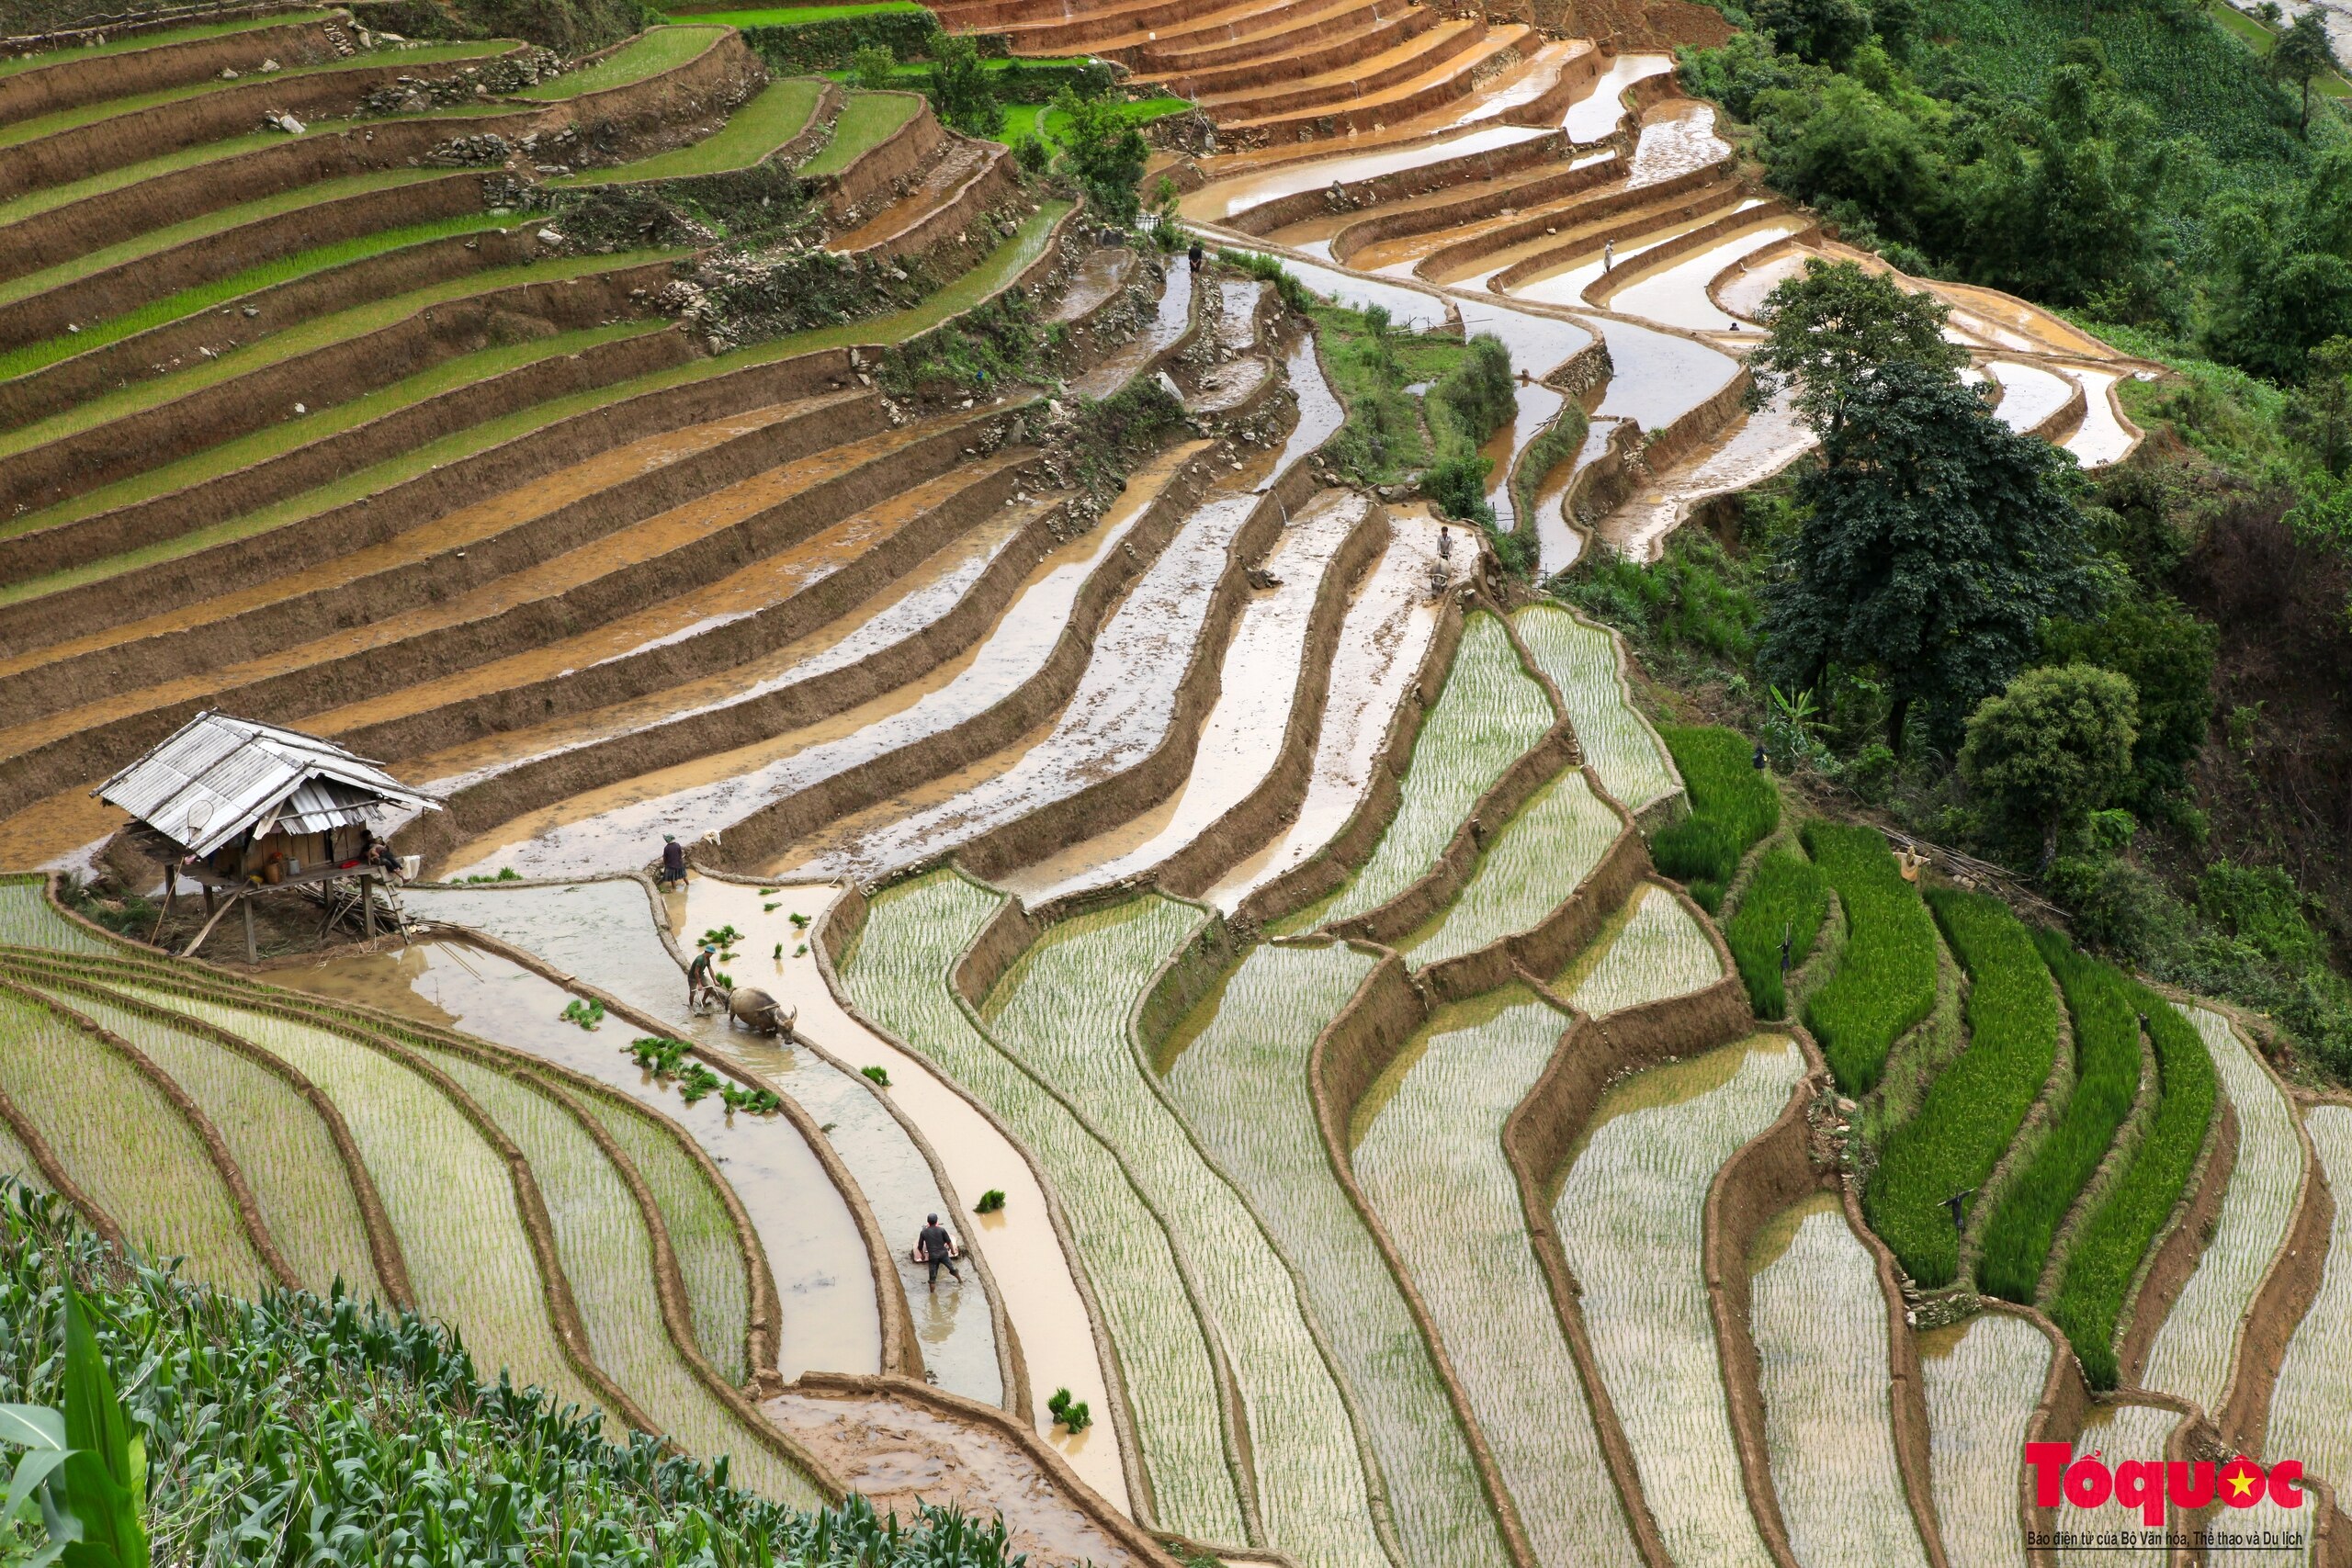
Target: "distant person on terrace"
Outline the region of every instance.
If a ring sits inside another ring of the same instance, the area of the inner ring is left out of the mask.
[[[717,990],[712,979],[715,948],[710,942],[704,942],[689,964],[687,974],[690,1010],[699,1007],[706,996],[715,995]]]
[[[955,1264],[956,1249],[950,1235],[939,1223],[938,1214],[927,1214],[925,1224],[920,1232],[915,1252],[915,1260],[928,1265],[928,1287],[935,1292],[937,1273],[944,1265],[955,1280],[960,1284],[960,1274]]]
[[[683,889],[686,880],[686,863],[684,849],[673,835],[664,834],[662,856],[662,874],[656,881],[664,887],[673,885]]]

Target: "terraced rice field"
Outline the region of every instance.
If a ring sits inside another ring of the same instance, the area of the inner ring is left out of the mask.
[[[1751,1259],[1751,1326],[1758,1357],[1772,1474],[1795,1554],[1804,1563],[1874,1568],[1927,1562],[1915,1521],[1905,1505],[1890,1423],[1887,1305],[1870,1256],[1849,1228],[1836,1197],[1822,1193],[1785,1212],[1758,1236]]]
[[[1170,1306],[1193,1300],[1167,1234],[1113,1152],[1073,1110],[1001,1053],[956,1001],[948,977],[964,947],[993,914],[1001,897],[947,873],[935,873],[895,886],[875,900],[865,930],[840,972],[855,1005],[984,1104],[1052,1175],[1055,1191],[1119,1361],[1140,1449],[1162,1525],[1207,1540],[1247,1539],[1220,1426],[1220,1403],[1208,1345],[1197,1317]]]
[[[2098,1568],[2101,1565],[2129,1564],[2135,1568],[2154,1568],[2169,1561],[2161,1533],[2143,1533],[2137,1521],[2125,1519],[2115,1507],[2084,1508],[2064,1500],[2056,1511],[2055,1528],[2079,1540],[2119,1538],[2109,1543],[2070,1549],[2054,1554],[2061,1568]],[[2111,1466],[2130,1458],[2146,1461],[2163,1458],[2170,1434],[2182,1417],[2174,1412],[2147,1404],[2099,1405],[2089,1411],[2074,1443],[2075,1452],[2100,1451]]]
[[[1293,932],[1362,914],[1389,901],[1422,874],[1466,818],[1477,799],[1515,757],[1535,745],[1555,721],[1540,687],[1527,676],[1499,623],[1484,615],[1466,620],[1453,665],[1442,692],[1423,720],[1396,810],[1368,861],[1337,892],[1282,923],[1278,930]]]
[[[2151,1346],[2141,1381],[2144,1386],[2188,1398],[2207,1409],[2218,1408],[2232,1377],[2244,1313],[2286,1235],[2305,1177],[2305,1156],[2288,1102],[2278,1085],[2223,1015],[2206,1008],[2182,1008],[2203,1039],[2239,1123],[2238,1154],[2211,1239]]]
[[[1334,1175],[1307,1092],[1307,1056],[1314,1041],[1370,971],[1371,960],[1340,944],[1316,947],[1256,947],[1177,1030],[1166,1045],[1162,1081],[1170,1099],[1218,1168],[1249,1200],[1295,1272],[1299,1289],[1327,1336],[1384,1476],[1397,1534],[1409,1561],[1498,1564],[1505,1559],[1471,1453],[1424,1340],[1370,1231]]]
[[[2318,1291],[2281,1358],[2260,1455],[2269,1461],[2294,1456],[2302,1459],[2308,1474],[2329,1483],[2340,1499],[2352,1474],[2352,1436],[2342,1416],[2352,1405],[2352,1367],[2341,1352],[2347,1334],[2352,1334],[2352,1205],[2339,1198],[2328,1237],[2326,1260]],[[2303,1117],[2322,1169],[2335,1194],[2352,1193],[2352,1107],[2332,1102],[2309,1108]],[[2291,1513],[2268,1502],[2238,1517],[2247,1529],[2308,1529],[2309,1502]]]
[[[1720,956],[1698,919],[1669,892],[1653,884],[1643,884],[1611,919],[1608,926],[1554,981],[1555,993],[1577,1009],[1598,1016],[1695,991],[1723,977]]]
[[[1681,785],[1654,732],[1631,704],[1621,671],[1622,653],[1614,636],[1562,607],[1538,604],[1516,612],[1512,622],[1537,665],[1560,693],[1586,761],[1600,776],[1603,786],[1630,811],[1637,813],[1678,792]]]
[[[1762,1564],[1770,1561],[1750,1512],[1723,1385],[1720,1355],[1702,1264],[1702,1220],[1708,1191],[1722,1163],[1780,1114],[1804,1068],[1801,1053],[1784,1037],[1760,1036],[1690,1059],[1640,1072],[1612,1087],[1601,1100],[1553,1199],[1551,1215],[1582,1292],[1579,1298],[1600,1372],[1631,1445],[1643,1488],[1668,1550],[1677,1562]]]
[[[1512,987],[1440,1010],[1415,1035],[1355,1110],[1350,1134],[1355,1174],[1417,1284],[1540,1557],[1546,1564],[1636,1561],[1634,1547],[1603,1462],[1577,1369],[1524,1230],[1518,1190],[1498,1143],[1502,1123],[1548,1061],[1568,1021],[1521,987]]]
[[[1581,772],[1564,772],[1542,787],[1489,843],[1459,895],[1442,912],[1397,944],[1412,964],[1426,965],[1475,950],[1534,926],[1566,899],[1625,828],[1620,817],[1590,788]]]
[[[2016,1513],[2021,1446],[2052,1359],[2050,1340],[2024,1318],[1988,1311],[1956,1325],[1922,1332],[1918,1337],[1923,1392],[1928,1416],[1931,1493],[1945,1549],[1955,1568],[2021,1568],[2026,1557]]]
[[[1156,1094],[1126,1034],[1127,1015],[1155,971],[1200,919],[1197,908],[1148,897],[1119,904],[1058,923],[1010,969],[980,1006],[980,1021],[1000,1048],[1084,1118],[1116,1151],[1140,1194],[1161,1219],[1189,1269],[1202,1311],[1216,1328],[1248,1416],[1258,1500],[1268,1533],[1304,1562],[1370,1565],[1385,1556],[1374,1531],[1352,1419],[1308,1326],[1297,1283],[1242,1198],[1205,1159],[1170,1105]]]

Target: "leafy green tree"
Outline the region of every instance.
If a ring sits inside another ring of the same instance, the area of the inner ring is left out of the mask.
[[[880,89],[889,86],[897,62],[894,53],[888,45],[877,43],[858,48],[852,58],[851,75],[861,88]]]
[[[1896,357],[1868,367],[1857,364],[1829,418],[1816,420],[1822,452],[1793,487],[1804,518],[1781,552],[1764,592],[1762,673],[1789,691],[1818,690],[1831,665],[1874,671],[1888,694],[1887,743],[1900,756],[1911,708],[1925,704],[1946,736],[1982,698],[1999,690],[2034,654],[2040,624],[2052,615],[2084,614],[2101,586],[2088,550],[2086,521],[2071,498],[2072,459],[2042,439],[2012,432],[1948,366]]]
[[[2217,631],[2169,595],[2121,596],[2089,620],[2053,620],[2043,628],[2045,655],[2063,663],[2086,662],[2121,674],[2132,682],[2137,694],[2137,737],[2132,750],[2132,778],[2119,797],[2138,806],[2187,784],[2188,766],[2201,751],[2213,710],[2212,683]]]
[[[2315,7],[2305,10],[2279,35],[2266,65],[2275,80],[2294,85],[2300,89],[2299,132],[2308,138],[2313,80],[2339,69],[2320,10]]]
[[[944,34],[938,39],[929,90],[939,116],[954,128],[972,136],[992,137],[1001,125],[1002,110],[993,83],[979,56],[976,41],[967,35]]]
[[[2281,431],[2333,479],[2342,479],[2352,466],[2352,337],[2337,336],[2318,346],[2310,355],[2310,373],[2304,385],[2290,392],[2280,414]]]
[[[1842,65],[1872,32],[1872,15],[1855,0],[1758,0],[1753,11],[1757,26],[1781,50],[1808,62]]]
[[[2132,747],[2137,738],[2137,695],[2129,678],[2086,663],[2032,669],[2017,675],[2001,694],[1986,698],[1970,716],[1960,764],[1962,776],[2014,829],[2039,831],[2045,871],[2054,860],[2062,829],[2081,824],[2106,803],[2131,773]]]
[[[1139,209],[1138,186],[1150,153],[1148,143],[1116,102],[1107,97],[1084,98],[1067,86],[1055,98],[1053,108],[1067,118],[1067,130],[1061,133],[1063,170],[1082,187],[1098,219],[1125,227],[1134,223]]]
[[[1941,335],[1948,309],[1932,295],[1905,293],[1883,275],[1866,271],[1855,262],[1812,259],[1802,275],[1775,287],[1758,313],[1769,337],[1749,357],[1753,400],[1758,406],[1783,389],[1793,388],[1795,407],[1824,438],[1844,428],[1848,405],[1887,365],[1907,363],[1947,381],[1966,360],[1966,353]]]

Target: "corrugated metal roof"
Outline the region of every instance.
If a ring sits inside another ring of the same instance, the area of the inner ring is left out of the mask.
[[[283,817],[287,831],[301,833],[366,818],[384,809],[440,809],[436,798],[400,783],[377,764],[317,737],[215,713],[203,713],[94,792],[198,854],[207,854],[254,828]]]

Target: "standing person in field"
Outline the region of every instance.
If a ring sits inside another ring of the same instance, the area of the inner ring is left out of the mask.
[[[928,1265],[928,1288],[935,1292],[937,1273],[944,1265],[955,1280],[960,1284],[960,1274],[956,1267],[954,1244],[948,1233],[940,1224],[936,1213],[926,1216],[926,1224],[920,1232],[915,1252],[916,1260]]]
[[[686,863],[684,849],[673,835],[664,834],[662,856],[662,872],[658,881],[664,888],[673,885],[683,888],[686,881]]]
[[[714,994],[716,990],[712,981],[714,949],[712,944],[704,942],[690,964],[687,972],[690,1010],[696,1009],[706,996]]]

